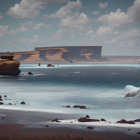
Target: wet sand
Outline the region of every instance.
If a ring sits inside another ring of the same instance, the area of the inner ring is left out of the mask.
[[[93,129],[88,129],[87,126],[91,126],[92,125],[86,124],[76,124],[74,121],[70,123],[65,123],[64,122],[69,122],[69,120],[73,120],[79,118],[79,116],[71,114],[63,114],[57,113],[43,112],[23,111],[10,110],[0,109],[0,140],[140,140],[140,135],[136,133],[139,132],[140,128],[135,128],[134,126],[130,129],[128,129],[129,127],[104,126],[100,125],[100,126],[96,124],[91,127]],[[65,121],[57,122],[52,122],[50,121],[54,119],[57,118],[60,120],[64,120]]]

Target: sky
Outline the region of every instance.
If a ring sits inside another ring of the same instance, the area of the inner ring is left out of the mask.
[[[13,51],[11,52],[22,51],[27,51],[34,50],[35,47],[66,46],[76,45],[81,46],[87,45],[92,46],[102,46],[102,55],[140,55],[140,0],[0,0],[0,52]]]

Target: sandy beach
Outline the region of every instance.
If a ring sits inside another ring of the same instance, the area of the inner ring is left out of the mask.
[[[139,140],[140,136],[138,133],[140,130],[139,124],[114,124],[113,122],[109,123],[101,122],[90,122],[86,123],[78,122],[77,120],[80,116],[69,114],[52,113],[46,112],[37,112],[12,110],[8,110],[0,109],[0,139],[3,140],[42,140],[46,139],[53,140],[61,140],[59,139],[70,140],[126,140],[124,139],[131,140]],[[56,122],[52,122],[52,120],[56,119],[56,117],[60,121]]]

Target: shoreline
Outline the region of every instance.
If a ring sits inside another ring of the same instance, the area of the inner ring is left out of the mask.
[[[7,140],[11,140],[10,137],[14,138],[14,140],[18,139],[22,140],[27,139],[32,139],[37,138],[37,140],[43,140],[44,136],[47,139],[57,139],[58,137],[62,139],[92,139],[106,140],[104,139],[112,140],[116,140],[119,136],[119,140],[125,140],[123,139],[132,140],[138,140],[140,137],[137,133],[140,132],[140,124],[138,124],[137,128],[135,124],[118,124],[114,125],[114,123],[96,122],[79,122],[76,120],[80,117],[79,116],[72,114],[66,114],[47,112],[22,111],[0,109],[0,138],[4,138]],[[52,122],[51,120],[55,119],[57,118],[60,120],[57,122]]]

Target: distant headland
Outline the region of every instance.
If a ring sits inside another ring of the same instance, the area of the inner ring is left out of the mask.
[[[36,49],[32,51],[16,52],[0,52],[0,56],[3,55],[5,55],[9,53],[13,55],[15,59],[21,62],[22,63],[104,63],[117,62],[125,62],[132,63],[136,62],[136,63],[140,61],[140,56],[102,56],[102,46],[56,46],[53,47],[40,47],[34,48]]]

